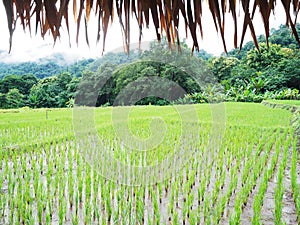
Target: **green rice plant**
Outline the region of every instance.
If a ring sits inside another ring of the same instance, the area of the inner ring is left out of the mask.
[[[74,202],[74,180],[72,171],[69,171],[68,176],[68,195],[70,196],[68,196],[70,207],[73,208]]]
[[[190,213],[189,220],[190,225],[196,225],[197,223],[197,218],[196,213],[193,209]]]
[[[95,169],[93,172],[93,189],[94,203],[96,203],[97,195],[98,197],[99,185],[99,178],[98,173]]]
[[[78,191],[79,197],[78,195],[79,199],[79,202],[82,203],[83,199],[82,200],[83,188],[83,181],[81,176],[78,177],[79,180],[77,180],[78,187]]]
[[[14,224],[17,225],[21,225],[20,217],[19,212],[17,209],[16,212],[14,216]]]
[[[75,213],[73,214],[72,215],[72,224],[74,225],[78,225],[79,223],[79,219],[77,214]],[[98,224],[100,224],[99,222]]]
[[[4,218],[6,206],[6,197],[7,199],[6,195],[5,195],[1,193],[0,194],[0,212],[1,218]]]
[[[200,205],[200,201],[203,201],[204,200],[204,196],[206,187],[205,183],[205,179],[201,179],[200,188],[198,190],[198,205]]]
[[[259,198],[255,198],[254,200],[253,207],[254,215],[252,219],[252,224],[255,225],[260,224],[260,217],[261,213],[260,215],[261,211],[260,213],[261,205],[260,201],[259,203]]]
[[[129,212],[130,212],[130,208],[128,211],[127,204],[125,204],[125,201],[121,201],[120,203],[120,207],[121,211],[120,215],[122,222],[122,224],[126,224],[127,219],[130,217]],[[149,219],[150,214],[148,214],[148,224],[150,219],[150,217]]]
[[[42,154],[40,154],[39,157],[39,166],[40,164],[39,171],[42,176],[44,172],[44,161],[43,163],[44,159]]]
[[[126,212],[128,223],[131,224],[133,223],[133,215],[132,217],[133,213],[133,209],[132,211],[133,207],[133,203],[132,198],[130,198],[128,203],[129,203],[127,206]],[[155,221],[155,214],[153,214],[153,221]]]
[[[112,213],[112,207],[111,200],[109,196],[107,196],[105,200],[105,207],[107,214],[108,221],[112,220],[111,219]]]
[[[221,178],[220,187],[223,191],[223,189],[225,185],[226,173],[224,170],[221,174]]]
[[[217,201],[220,189],[221,183],[221,181],[218,177],[215,182],[215,186],[213,191],[212,194],[212,205],[215,205],[216,201]]]
[[[37,196],[37,194],[39,191],[39,184],[40,186],[39,179],[39,171],[38,173],[37,169],[35,169],[34,174],[33,182],[34,182],[33,184],[35,196]]]
[[[42,224],[43,210],[43,205],[40,199],[38,199],[37,202],[37,207],[38,221],[39,224]]]
[[[153,220],[154,222],[154,219],[150,217],[153,215],[148,214],[147,222],[149,225],[153,225],[154,224]],[[125,222],[124,224],[126,224]]]
[[[275,199],[274,197],[275,203],[275,224],[283,224],[282,221],[282,209],[283,203],[282,203],[284,192],[283,180],[284,172],[285,169],[287,164],[287,158],[289,146],[285,144],[284,149],[283,158],[279,167],[277,178],[277,185],[275,189]]]
[[[9,195],[13,196],[11,195],[13,195],[13,191],[14,191],[12,187],[14,186],[12,186],[13,180],[13,175],[11,170],[9,170],[8,175],[8,191]]]
[[[4,163],[5,165],[4,170],[4,174],[6,174],[7,176],[9,169],[8,161],[9,163],[8,156],[8,151],[5,151],[4,156]],[[5,178],[7,178],[6,176]]]
[[[252,224],[260,224],[261,212],[261,208],[263,204],[263,199],[265,192],[267,188],[268,178],[268,170],[266,170],[263,176],[263,179],[260,185],[258,192],[255,196],[254,198],[253,209],[253,213]]]
[[[18,209],[20,209],[20,219],[21,223],[22,223],[24,224],[26,220],[26,207],[25,203],[22,202],[24,201],[19,201],[18,204]]]
[[[215,213],[214,220],[214,224],[219,224],[221,218],[225,210],[226,205],[228,200],[226,193],[225,195],[223,195],[220,201],[218,201],[215,207]]]
[[[205,224],[209,224],[211,223],[210,212],[211,207],[210,204],[210,200],[207,196],[206,198],[204,198],[203,214],[204,218],[204,222]]]
[[[91,224],[92,220],[91,213],[91,207],[89,203],[86,203],[85,206],[84,222],[85,225],[90,224]]]
[[[47,192],[49,196],[50,194],[51,190],[50,186],[51,188],[52,179],[53,171],[53,167],[52,160],[49,160],[47,171],[46,175],[47,187]]]
[[[159,201],[160,205],[162,203],[163,193],[163,189],[162,191],[163,187],[162,189],[162,184],[160,183],[159,182],[157,186],[158,190]]]
[[[26,224],[34,224],[35,222],[33,214],[33,210],[31,205],[26,205],[25,214],[24,220]]]
[[[175,210],[173,215],[173,219],[172,223],[175,225],[179,225],[180,223],[179,222],[179,218],[177,210]]]
[[[60,179],[59,172],[57,169],[56,172],[57,173],[54,177],[54,195],[58,194],[59,188]],[[57,166],[57,164],[54,165]]]
[[[51,221],[53,217],[53,205],[51,199],[52,198],[48,198],[47,202],[47,206],[50,217]]]
[[[17,211],[18,219],[21,223],[22,219],[23,213],[22,215],[23,210],[23,206],[24,202],[23,204],[22,193],[22,188],[20,184],[18,184],[17,186],[17,190],[16,199],[17,197],[16,207]]]
[[[138,196],[136,199],[136,214],[137,222],[140,224],[144,224],[144,212],[145,208],[142,198],[142,196]]]
[[[293,144],[291,160],[291,168],[290,172],[291,176],[291,183],[293,195],[293,197],[295,204],[297,213],[298,221],[300,220],[300,187],[298,183],[297,182],[297,170],[296,170],[298,158],[298,154],[296,149],[297,143],[297,139],[294,139]]]
[[[154,222],[155,224],[159,224],[160,222],[160,217],[159,202],[159,197],[155,194],[157,193],[153,192],[153,198],[152,196],[154,214]]]
[[[174,187],[175,185],[175,197],[176,207],[178,207],[179,201],[179,193],[178,184],[176,181]]]
[[[274,221],[276,225],[282,224],[281,217],[282,219],[282,199],[284,192],[282,189],[283,188],[277,188],[279,189],[275,189],[275,221]]]
[[[101,213],[99,208],[98,205],[94,205],[93,209],[94,207],[94,211],[96,219],[97,224],[100,224]]]
[[[244,183],[243,183],[242,184],[242,188],[237,195],[235,199],[234,212],[232,216],[229,218],[231,218],[231,222],[229,223],[235,224],[239,224],[240,222],[240,218],[242,211],[243,208],[247,202],[248,197],[250,192],[253,188],[259,175],[260,175],[260,172],[267,161],[268,157],[268,153],[271,149],[271,145],[272,146],[275,139],[270,139],[267,143],[265,147],[268,150],[267,153],[260,157],[258,163],[256,163],[252,170],[252,176],[247,176],[248,178],[244,180]],[[269,171],[267,167],[265,167],[264,170],[264,174],[263,181],[260,185],[259,192],[256,196],[256,200],[254,200],[255,204],[253,223],[257,223],[257,219],[259,222],[260,210],[260,206],[258,206],[258,202],[262,204],[261,199],[263,198],[267,185],[269,178],[268,173],[269,175]],[[252,162],[251,160],[247,162],[242,173],[243,174],[249,174],[250,170],[248,169],[247,164],[248,163],[252,164],[253,166],[253,160]],[[258,147],[256,152],[261,151],[260,148],[264,147],[262,146],[259,148]],[[243,182],[243,178],[242,174],[242,181]],[[256,157],[258,156],[256,153]],[[272,157],[275,159],[277,158]]]
[[[123,189],[118,189],[117,191],[116,198],[117,196],[117,201],[119,212],[121,212],[122,211],[121,206],[123,202],[122,201],[125,193]]]
[[[242,211],[242,206],[241,199],[239,198],[237,198],[234,206],[234,224],[240,224],[240,218]]]
[[[174,188],[172,188],[171,193],[169,205],[168,207],[169,221],[172,221],[172,217],[174,210],[174,204],[175,196],[175,192]]]
[[[160,219],[161,221],[161,217],[160,212],[159,214],[158,212],[154,214],[155,219],[154,220],[156,225],[160,225],[161,223]]]
[[[13,199],[9,202],[11,202],[10,205],[9,218],[9,222],[10,224],[14,224],[14,220],[15,208],[15,202],[14,204],[15,200]]]
[[[113,212],[112,223],[115,224],[120,224],[120,221],[118,209]]]
[[[76,192],[75,203],[75,205],[76,203],[75,212],[78,217],[79,209],[79,203],[80,205],[79,201],[80,202],[79,198],[79,194],[78,191]]]
[[[46,225],[50,225],[51,223],[51,214],[49,209],[47,206],[46,210],[45,219]]]
[[[31,190],[30,183],[27,179],[25,182],[24,190],[25,189],[24,193],[24,197],[27,204],[31,205],[33,201],[34,198],[31,196]]]
[[[58,198],[60,198],[59,201],[58,213],[59,219],[59,224],[62,225],[64,224],[66,213],[66,203],[64,199],[64,196],[63,195]]]
[[[3,186],[4,178],[4,173],[0,173],[0,190],[2,190]],[[2,194],[0,191],[0,197]],[[1,163],[0,162],[0,164],[1,164]]]
[[[193,137],[193,142],[190,146],[193,152],[193,156],[186,167],[177,176],[154,187],[150,186],[146,188],[129,188],[121,187],[97,175],[97,168],[89,167],[82,158],[82,154],[88,153],[91,143],[95,137],[91,136],[82,141],[86,146],[79,146],[72,133],[71,113],[66,116],[65,110],[52,111],[47,121],[41,119],[40,112],[35,112],[27,115],[21,114],[23,123],[11,118],[15,115],[8,116],[0,114],[0,122],[7,131],[9,137],[5,137],[5,143],[9,145],[17,144],[25,147],[20,147],[20,151],[10,151],[4,152],[0,147],[0,187],[0,196],[5,184],[9,190],[6,197],[0,197],[0,207],[4,208],[3,216],[5,221],[9,221],[10,207],[15,205],[13,223],[24,224],[28,211],[28,204],[32,209],[36,220],[40,220],[40,215],[44,213],[47,224],[52,223],[52,212],[59,214],[59,207],[65,208],[63,222],[69,221],[65,215],[73,215],[72,219],[74,224],[90,223],[103,224],[111,223],[120,224],[166,224],[162,208],[167,207],[167,217],[172,224],[182,224],[184,218],[186,224],[194,224],[194,214],[197,223],[213,224],[219,222],[227,205],[235,199],[234,208],[230,208],[230,223],[240,224],[241,211],[247,202],[249,195],[266,173],[268,181],[273,176],[277,163],[278,152],[270,159],[275,143],[280,149],[289,147],[292,139],[289,129],[289,113],[282,110],[270,110],[260,105],[236,104],[226,103],[226,130],[220,149],[212,149],[217,143],[209,139],[211,125],[209,105],[194,105],[202,120],[196,125],[202,128],[198,137]],[[95,109],[96,128],[99,133],[99,137],[108,150],[114,148],[112,156],[121,162],[137,166],[144,165],[153,165],[162,161],[166,155],[175,154],[175,149],[185,148],[190,140],[186,137],[185,143],[180,143],[181,128],[175,114],[171,113],[168,107],[155,108],[151,107],[133,107],[133,121],[130,125],[134,134],[147,138],[148,134],[146,120],[158,112],[163,112],[163,117],[168,125],[169,133],[165,135],[165,139],[156,151],[139,154],[135,152],[127,154],[127,149],[122,149],[113,129],[109,124],[111,108]],[[298,199],[299,194],[295,166],[293,173],[294,199]],[[281,193],[278,188],[278,194],[275,201],[280,202]],[[260,193],[257,201],[264,198],[264,194]],[[165,206],[161,204],[166,199],[169,204]],[[148,219],[144,217],[144,211],[148,211]],[[6,117],[10,124],[2,123]],[[67,196],[63,199],[64,204],[60,203],[62,196]],[[275,211],[280,211],[280,204]],[[146,119],[143,110],[147,111]],[[227,184],[227,173],[230,179]],[[81,215],[89,215],[90,218]],[[45,193],[41,194],[43,189]]]
[[[86,166],[85,182],[85,196],[86,200],[84,201],[89,202],[90,202],[91,198],[91,184],[92,186],[90,167],[88,166]]]

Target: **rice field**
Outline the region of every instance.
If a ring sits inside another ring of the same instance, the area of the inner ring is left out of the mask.
[[[86,124],[78,136],[78,121],[74,121],[75,112],[71,109],[30,109],[4,110],[0,112],[0,224],[139,224],[184,224],[188,225],[205,224],[300,224],[300,157],[297,151],[297,138],[290,123],[293,114],[286,110],[266,107],[260,104],[250,103],[224,103],[224,111],[218,114],[214,112],[216,105],[148,106],[95,108],[92,115],[94,124]],[[168,164],[174,166],[165,171],[157,170],[167,159],[174,160]],[[197,117],[196,121],[192,116],[184,118],[181,113],[188,113],[195,110]],[[125,121],[118,117],[114,117],[114,113],[129,114]],[[89,126],[93,127],[94,133],[89,130]],[[124,171],[127,167],[133,170]]]

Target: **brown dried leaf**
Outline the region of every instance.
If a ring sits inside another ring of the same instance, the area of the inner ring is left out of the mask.
[[[54,39],[54,44],[56,41],[57,37],[59,37],[59,28],[61,24],[60,23],[58,20],[58,14],[56,6],[54,2],[45,0],[44,2],[46,14],[46,19],[48,23],[50,29],[53,37]]]
[[[73,15],[76,22],[77,20],[77,0],[73,0]]]
[[[201,1],[194,0],[194,9],[195,19],[199,27],[201,36],[203,39],[203,32],[201,19],[202,15],[202,6]]]
[[[236,8],[236,1],[234,0],[229,0],[229,7],[233,18],[234,24],[234,47],[237,48],[237,23]]]
[[[76,41],[78,42],[80,23],[83,11],[85,9],[85,28],[87,43],[87,26],[92,8],[95,7],[95,12],[98,17],[98,25],[97,42],[100,38],[100,30],[102,29],[104,37],[103,42],[103,52],[109,22],[113,21],[114,15],[113,7],[115,3],[119,19],[124,35],[125,51],[129,51],[130,37],[130,15],[135,15],[140,29],[139,36],[139,40],[141,40],[143,25],[149,26],[151,15],[157,38],[160,41],[162,31],[164,32],[169,43],[175,42],[179,43],[179,20],[183,17],[186,33],[190,31],[194,44],[194,48],[198,47],[196,28],[199,25],[201,38],[203,36],[202,23],[202,1],[198,0],[162,0],[97,0],[95,5],[93,0],[80,0],[80,9],[77,8],[77,0],[73,0],[73,13],[77,26]],[[60,35],[59,31],[64,17],[69,35],[68,7],[71,0],[3,0],[6,12],[11,46],[12,35],[17,18],[19,18],[22,28],[31,30],[31,18],[35,15],[35,26],[36,34],[40,23],[41,36],[43,37],[50,30],[55,41]],[[267,40],[269,36],[269,20],[271,12],[274,11],[276,0],[240,0],[242,6],[242,10],[245,14],[242,28],[240,47],[242,46],[247,28],[249,27],[254,43],[258,47],[252,20],[258,6],[262,18]],[[226,47],[224,34],[225,24],[225,14],[228,8],[234,23],[234,45],[237,46],[237,25],[236,0],[207,0],[210,12],[212,16],[216,29],[221,35],[225,51]],[[297,32],[295,26],[300,8],[300,0],[280,0],[286,13],[286,23],[291,29],[300,46],[299,36]],[[252,12],[249,11],[250,2],[253,3]],[[291,9],[295,15],[292,22]],[[59,11],[57,8],[59,2]]]
[[[257,41],[254,29],[251,18],[250,19],[249,4],[249,0],[241,0],[242,4],[243,10],[245,14],[244,15],[244,20],[242,34],[240,45],[240,50],[242,47],[242,46],[244,39],[247,28],[249,26],[254,43],[257,49],[259,50],[259,46]]]
[[[196,30],[196,24],[193,19],[192,8],[191,9],[191,4],[190,0],[187,0],[187,10],[188,22],[190,31],[193,41],[193,51],[195,47],[197,51],[199,50],[199,46],[198,44]]]
[[[85,32],[86,42],[88,46],[90,46],[89,43],[88,33],[87,24],[87,18],[86,17],[84,18],[85,24]]]
[[[160,34],[158,30],[159,30],[159,21],[157,7],[157,3],[156,5],[154,1],[151,1],[151,12],[154,25],[156,31],[157,39],[159,42],[161,38],[160,35]]]
[[[91,9],[93,5],[93,0],[86,0],[86,22],[88,22],[90,18],[90,15]]]
[[[41,28],[41,18],[40,16],[42,8],[42,0],[34,0],[35,4],[35,7],[32,13],[32,15],[35,14],[36,16],[36,29],[35,33],[37,34],[38,29],[38,25],[39,23]]]
[[[106,36],[108,28],[109,21],[110,17],[113,21],[113,0],[108,0],[106,1],[102,1],[102,18],[103,36],[103,50],[102,54],[103,54],[105,50],[105,46]]]
[[[81,20],[82,13],[84,8],[84,0],[80,0],[80,5],[77,21],[77,27],[76,42],[78,46],[79,37],[79,33]]]
[[[267,0],[262,0],[258,1],[255,2],[257,2],[260,9],[260,12],[263,20],[265,31],[266,38],[267,44],[268,46],[269,44],[268,40],[269,38],[269,15],[270,17],[269,10],[269,5]]]
[[[3,2],[5,9],[7,17],[8,27],[10,36],[9,41],[9,53],[11,52],[12,42],[12,38],[14,30],[13,24],[15,23],[14,20],[13,4],[12,1],[8,0],[3,0]]]
[[[285,0],[281,0],[282,3],[284,7],[286,15],[286,24],[290,26],[294,35],[296,40],[299,44],[300,46],[300,42],[298,34],[294,24],[291,18],[290,12],[289,12],[291,1],[289,0],[283,1]]]
[[[222,27],[222,22],[221,15],[220,11],[219,4],[218,0],[209,0],[209,7],[214,20],[215,26],[218,32],[218,27],[219,27],[222,40],[224,49],[224,50],[227,54],[226,42],[225,44],[224,29]]]

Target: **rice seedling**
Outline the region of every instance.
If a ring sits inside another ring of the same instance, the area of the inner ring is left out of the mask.
[[[299,155],[297,152],[296,148],[297,140],[295,139],[293,143],[292,153],[291,162],[291,168],[290,172],[291,174],[291,183],[293,195],[293,197],[295,204],[297,212],[298,221],[300,221],[300,187],[298,183],[297,182],[297,172],[296,168],[297,166],[297,162],[299,159]]]
[[[83,157],[95,143],[96,137],[88,135],[80,141],[75,137],[71,121],[72,115],[70,110],[54,110],[48,112],[47,122],[42,111],[33,111],[23,116],[21,121],[11,119],[15,116],[8,113],[0,114],[1,133],[5,133],[5,139],[1,142],[0,157],[0,224],[51,224],[55,221],[60,224],[70,223],[75,224],[218,224],[227,223],[231,224],[242,224],[242,215],[248,207],[252,206],[253,216],[247,223],[262,224],[262,206],[269,182],[275,175],[278,181],[274,193],[274,224],[285,223],[283,205],[285,200],[283,194],[287,187],[283,185],[285,171],[289,169],[294,202],[299,221],[300,208],[299,189],[297,170],[299,166],[299,155],[296,150],[296,140],[289,125],[290,113],[284,110],[272,109],[256,104],[226,103],[226,131],[221,141],[211,139],[211,110],[209,105],[195,105],[200,120],[193,125],[201,128],[198,137],[183,137],[180,118],[171,106],[161,107],[133,107],[129,120],[130,128],[137,137],[149,138],[151,134],[148,128],[153,116],[160,116],[169,128],[160,146],[153,150],[141,153],[130,148],[122,143],[109,122],[112,108],[95,109],[95,128],[101,143],[112,156],[121,163],[135,165],[133,170],[136,174],[138,167],[158,165],[168,156],[175,155],[177,149],[191,149],[192,158],[168,179],[153,185],[131,186],[124,185],[99,173],[98,167],[90,163]],[[134,181],[132,174],[127,172],[126,177]],[[107,156],[103,155],[104,163],[109,163]],[[252,197],[253,205],[247,204]],[[189,106],[180,106],[187,110]],[[1,121],[13,121],[9,124]]]

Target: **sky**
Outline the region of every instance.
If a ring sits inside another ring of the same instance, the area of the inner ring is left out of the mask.
[[[24,32],[19,20],[13,38],[12,52],[8,54],[9,44],[9,35],[6,16],[3,4],[0,2],[0,62],[15,62],[34,61],[40,58],[48,57],[56,53],[61,53],[65,55],[65,60],[72,61],[83,58],[94,58],[101,57],[102,53],[102,42],[103,34],[101,37],[100,42],[96,44],[97,17],[92,15],[96,14],[91,11],[91,18],[88,25],[90,43],[90,47],[88,47],[85,40],[84,21],[80,22],[82,31],[80,34],[78,47],[75,40],[76,38],[76,26],[72,16],[69,17],[71,48],[69,44],[69,39],[65,25],[60,29],[61,37],[55,44],[50,33],[45,36],[44,41],[39,35],[35,35],[35,30],[30,34],[28,30]],[[216,32],[212,17],[207,6],[204,2],[203,7],[203,15],[202,19],[204,35],[202,40],[199,31],[198,39],[200,48],[215,55],[220,55],[224,50],[220,35]],[[115,17],[114,21],[109,27],[106,40],[105,53],[116,50],[123,49],[123,41],[120,26],[117,18]],[[225,36],[228,51],[233,48],[233,24],[231,15],[227,14],[225,20]],[[280,24],[285,23],[285,14],[281,6],[275,9],[275,15],[271,15],[270,24],[270,28],[278,28]],[[150,24],[149,29],[143,29],[143,36],[142,41],[151,41],[156,39],[155,30],[150,19]],[[131,43],[137,43],[139,35],[138,27],[135,18],[131,18]],[[257,11],[254,19],[254,23],[257,35],[263,34],[264,30],[261,17]],[[182,40],[184,37],[190,47],[192,44],[192,40],[190,36],[186,37],[184,26],[182,23],[180,36]],[[243,17],[241,12],[238,18],[238,42],[240,37],[242,27]],[[252,39],[248,29],[244,43]],[[281,4],[279,1],[277,4]]]

